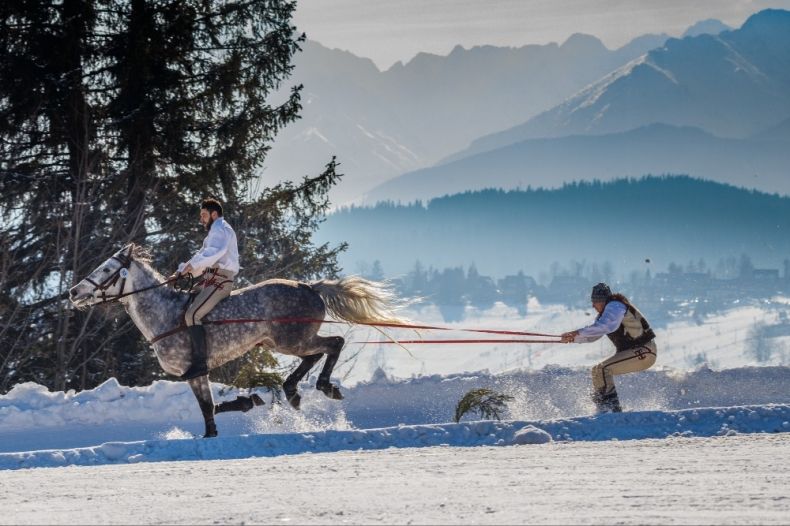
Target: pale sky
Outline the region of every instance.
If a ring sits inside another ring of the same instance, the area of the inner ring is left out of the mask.
[[[406,62],[421,50],[446,56],[457,43],[466,48],[485,44],[516,47],[531,44],[561,43],[572,34],[578,32],[597,36],[611,49],[620,47],[635,37],[648,33],[665,33],[678,37],[687,27],[700,20],[715,18],[732,27],[739,27],[749,15],[766,8],[790,9],[790,0],[297,0],[295,23],[309,38],[329,47],[347,50],[359,56],[370,58],[383,70],[399,60]]]

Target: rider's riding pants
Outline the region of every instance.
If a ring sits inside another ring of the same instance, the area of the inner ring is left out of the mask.
[[[654,340],[642,346],[618,352],[606,360],[598,364],[592,368],[592,380],[595,391],[603,395],[611,393],[615,388],[613,376],[628,373],[642,371],[649,368],[655,363],[657,348]]]
[[[229,296],[232,290],[234,274],[228,271],[214,268],[206,270],[197,286],[198,293],[193,299],[187,309],[185,315],[186,324],[189,326],[202,324],[202,318],[206,316],[221,300]]]

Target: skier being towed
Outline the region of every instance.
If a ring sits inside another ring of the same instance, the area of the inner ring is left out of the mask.
[[[592,288],[591,299],[592,305],[598,314],[593,324],[583,328],[561,334],[562,343],[586,343],[595,341],[606,335],[616,347],[615,354],[592,368],[593,400],[599,413],[622,411],[612,376],[646,370],[655,363],[657,350],[655,339],[655,334],[642,314],[621,293],[613,294],[606,283],[598,283]]]

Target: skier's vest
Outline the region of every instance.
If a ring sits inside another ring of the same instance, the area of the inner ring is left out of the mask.
[[[646,344],[655,338],[655,334],[642,314],[634,307],[627,302],[623,302],[627,309],[623,320],[618,328],[607,336],[615,346],[618,352],[642,346]]]

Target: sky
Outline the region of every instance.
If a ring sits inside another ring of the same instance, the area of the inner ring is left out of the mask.
[[[561,43],[574,33],[579,32],[597,36],[610,49],[618,48],[638,36],[649,33],[662,33],[677,36],[698,21],[715,18],[732,27],[738,27],[752,14],[766,8],[790,9],[790,0],[620,0],[437,0],[298,0],[294,19],[297,26],[309,38],[329,47],[347,50],[359,56],[371,58],[383,71],[399,60],[406,62],[420,51],[446,55],[458,44],[466,48],[485,44],[516,47],[531,44]]]

